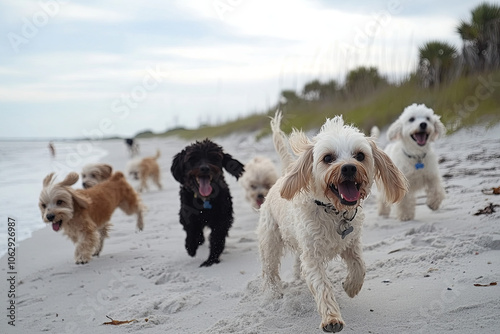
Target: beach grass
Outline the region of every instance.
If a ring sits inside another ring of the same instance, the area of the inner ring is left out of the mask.
[[[218,125],[202,126],[196,129],[175,128],[162,133],[143,132],[136,137],[138,138],[177,136],[184,139],[191,140],[205,138],[223,137],[237,133],[254,133],[259,138],[270,134],[269,117],[273,115],[279,107],[284,113],[283,129],[287,134],[293,128],[301,129],[306,131],[319,128],[324,122],[326,118],[330,118],[336,115],[342,115],[347,123],[353,124],[368,134],[372,126],[376,125],[380,128],[387,126],[396,119],[405,107],[414,103],[425,104],[439,114],[450,134],[462,128],[480,124],[492,125],[500,122],[500,71],[491,73],[484,73],[460,78],[450,83],[443,84],[439,87],[425,88],[421,87],[414,78],[398,85],[386,85],[364,95],[350,96],[342,95],[328,101],[309,101],[304,99],[281,105],[276,104],[268,110],[257,113]]]

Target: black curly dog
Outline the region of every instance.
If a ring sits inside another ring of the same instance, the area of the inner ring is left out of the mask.
[[[222,147],[208,139],[204,139],[188,146],[174,157],[171,169],[172,175],[181,184],[180,193],[181,206],[180,211],[180,222],[187,234],[185,244],[186,249],[189,255],[194,257],[199,246],[205,242],[203,231],[205,225],[211,229],[210,239],[210,253],[208,259],[199,266],[209,266],[220,262],[219,258],[225,247],[225,240],[233,222],[233,215],[232,198],[223,174],[223,168],[238,179],[244,171],[244,166],[230,155],[223,152]]]

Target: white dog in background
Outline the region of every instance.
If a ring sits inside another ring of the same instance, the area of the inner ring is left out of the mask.
[[[278,178],[275,166],[271,160],[265,157],[257,156],[244,165],[245,171],[239,180],[239,182],[245,190],[245,195],[248,202],[256,209],[260,209],[270,189],[274,184]]]
[[[384,152],[378,148],[372,140],[364,136],[358,129],[344,124],[342,117],[338,116],[325,122],[318,135],[310,139],[302,132],[294,131],[289,138],[290,146],[296,155],[297,159],[286,149],[285,135],[273,133],[277,153],[279,153],[285,175],[279,179],[271,189],[261,209],[258,229],[259,247],[263,273],[264,287],[270,289],[276,297],[282,296],[282,287],[279,273],[280,263],[286,246],[297,254],[294,270],[296,278],[304,277],[314,297],[321,320],[321,328],[326,332],[339,332],[344,326],[339,307],[335,299],[332,285],[326,273],[327,262],[339,256],[346,262],[348,272],[343,288],[350,297],[357,295],[362,287],[365,275],[365,265],[362,257],[361,230],[364,218],[362,202],[368,195],[375,179],[384,184],[384,197],[391,203],[401,200],[407,191],[407,183],[403,175]],[[279,126],[273,126],[273,120],[271,124],[273,131],[279,130]],[[282,119],[278,111],[275,119]]]
[[[437,210],[444,198],[445,194],[438,168],[437,156],[432,149],[431,145],[437,138],[445,135],[446,130],[438,115],[434,114],[433,110],[422,104],[412,104],[404,109],[403,114],[388,128],[387,137],[390,142],[385,151],[404,174],[408,180],[410,187],[409,191],[401,202],[396,205],[396,214],[399,220],[404,221],[415,219],[416,192],[424,188],[427,196],[426,205],[433,210]],[[389,216],[391,207],[379,199],[379,215]]]

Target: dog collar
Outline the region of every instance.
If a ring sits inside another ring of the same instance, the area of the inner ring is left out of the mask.
[[[212,206],[210,202],[207,198],[200,197],[200,198],[203,202],[203,208],[206,209],[212,209]],[[197,194],[195,192],[194,194],[194,198],[198,198]]]
[[[426,166],[424,164],[423,161],[424,157],[425,159],[426,154],[425,152],[422,156],[412,155],[408,154],[407,152],[403,150],[403,152],[408,158],[412,159],[416,159],[417,160],[417,164],[416,162],[415,167],[417,170],[422,169]]]
[[[351,221],[356,217],[357,213],[357,207],[356,209],[353,216],[349,218],[345,217],[348,211],[344,211],[342,215],[342,219],[339,223],[338,227],[337,228],[337,232],[342,238],[343,239],[354,230],[354,227],[351,225]],[[333,212],[337,215],[340,214],[340,210],[339,212],[332,204],[326,204],[318,200],[314,200],[314,201],[317,206],[321,206],[324,207],[324,211],[328,214]]]

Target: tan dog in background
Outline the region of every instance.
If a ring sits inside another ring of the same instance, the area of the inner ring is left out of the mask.
[[[78,173],[72,172],[60,183],[54,183],[54,173],[49,174],[43,181],[43,188],[40,195],[39,206],[44,222],[51,225],[54,231],[62,230],[76,245],[74,257],[76,264],[85,264],[94,256],[98,256],[103,248],[104,239],[108,237],[108,233],[111,226],[109,220],[117,207],[121,208],[127,215],[137,214],[137,229],[142,230],[144,226],[143,217],[144,208],[136,191],[130,186],[121,172],[116,172],[109,179],[90,188],[76,190],[70,187],[80,179]]]
[[[91,187],[108,179],[111,177],[113,169],[110,165],[101,163],[96,163],[94,164],[88,164],[84,166],[81,173],[82,179],[82,187],[86,189]]]
[[[158,149],[156,155],[153,157],[148,157],[141,159],[137,159],[133,160],[129,163],[127,167],[128,173],[132,178],[136,180],[140,180],[140,184],[139,191],[148,190],[147,179],[151,178],[161,191],[162,185],[160,181],[161,178],[159,165],[158,165],[157,161],[160,156],[160,152]]]

